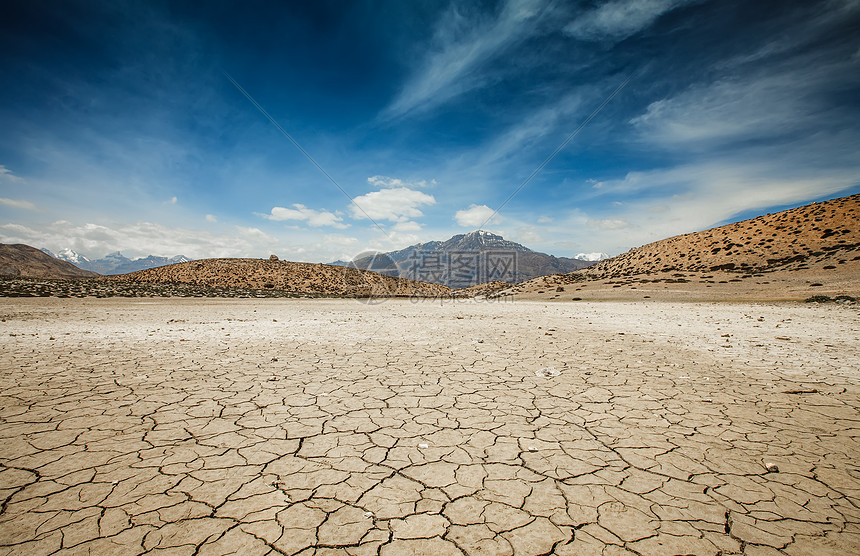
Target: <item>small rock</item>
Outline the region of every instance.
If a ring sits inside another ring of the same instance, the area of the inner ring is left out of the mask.
[[[528,449],[528,451],[532,452],[536,452],[537,451],[537,447],[533,446],[529,446]]]
[[[771,462],[765,462],[765,467],[768,473],[779,473],[779,469],[777,465]]]
[[[430,446],[426,443],[419,443],[418,446],[418,448],[423,449],[425,449],[429,447]]]
[[[560,371],[559,371],[554,367],[548,367],[539,370],[535,372],[536,376],[550,378],[555,377],[560,375]]]

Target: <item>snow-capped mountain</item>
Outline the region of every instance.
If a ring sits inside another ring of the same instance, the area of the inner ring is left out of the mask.
[[[591,262],[597,262],[611,258],[608,254],[601,252],[595,252],[593,253],[580,253],[574,256],[574,259]]]
[[[67,248],[62,250],[55,254],[43,247],[42,251],[58,259],[69,262],[82,269],[97,272],[104,275],[124,274],[150,268],[194,260],[182,255],[178,255],[170,258],[150,255],[136,259],[127,258],[119,251],[111,253],[100,259],[90,260],[74,251]]]
[[[71,249],[67,248],[63,249],[56,254],[45,248],[42,248],[41,251],[55,258],[69,262],[82,269],[89,270],[87,266],[91,263],[87,258]]]
[[[82,269],[82,265],[86,265],[90,262],[87,258],[72,250],[68,248],[62,250],[57,254],[57,258],[64,260],[73,264]]]

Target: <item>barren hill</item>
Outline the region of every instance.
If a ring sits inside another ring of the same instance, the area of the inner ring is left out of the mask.
[[[300,293],[357,296],[423,296],[434,297],[447,294],[451,289],[440,285],[395,278],[353,268],[319,264],[256,259],[228,259],[205,259],[142,270],[128,274],[100,277],[102,281],[141,283],[161,283],[184,284],[221,288],[276,289]]]
[[[776,299],[796,299],[811,295],[847,294],[856,296],[860,287],[860,194],[817,203],[699,232],[684,234],[635,248],[621,255],[576,272],[531,280],[513,289],[513,293],[524,293],[568,299],[570,290],[586,298],[602,297],[592,293],[597,289],[607,298],[631,297],[631,289],[641,293],[662,293],[664,289],[691,298],[731,298],[734,294],[747,298]]]
[[[78,278],[89,278],[98,276],[97,273],[81,269],[68,262],[57,259],[33,247],[23,244],[0,244],[0,275],[27,278],[73,279]]]

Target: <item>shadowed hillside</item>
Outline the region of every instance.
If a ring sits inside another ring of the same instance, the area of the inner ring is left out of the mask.
[[[57,259],[33,247],[22,244],[0,244],[0,275],[27,278],[73,279],[78,278],[89,278],[98,276],[97,273],[81,269],[68,262]]]

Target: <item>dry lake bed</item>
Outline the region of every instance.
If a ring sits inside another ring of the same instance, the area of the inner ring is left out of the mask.
[[[426,302],[392,301],[372,306],[351,300],[1,299],[0,308],[0,554],[524,554],[810,554],[860,554],[860,321],[857,308],[830,304]]]

